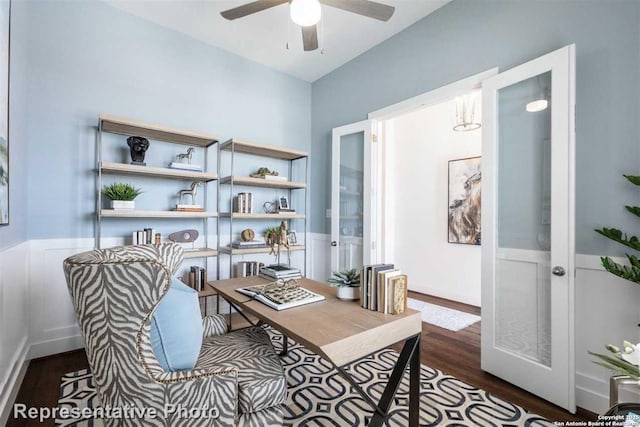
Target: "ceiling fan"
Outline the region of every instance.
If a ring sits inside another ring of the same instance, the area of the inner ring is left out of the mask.
[[[286,3],[290,3],[291,20],[302,27],[303,46],[305,51],[311,51],[318,48],[318,39],[317,24],[321,17],[321,3],[325,5],[383,21],[388,21],[393,15],[395,8],[387,5],[368,0],[259,0],[221,12],[222,16],[228,20],[234,20],[243,17]]]

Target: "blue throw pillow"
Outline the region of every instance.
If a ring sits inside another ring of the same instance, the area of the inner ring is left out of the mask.
[[[170,289],[161,301],[151,320],[151,343],[153,351],[158,361],[165,371],[174,371],[189,370],[194,368],[198,358],[202,344],[203,336],[203,329],[198,297],[198,293],[177,279],[173,277]]]

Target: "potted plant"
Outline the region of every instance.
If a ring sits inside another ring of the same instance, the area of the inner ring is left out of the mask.
[[[123,183],[114,183],[104,187],[101,193],[110,200],[110,209],[135,209],[135,203],[134,199],[142,193],[141,189],[136,188],[129,184]]]
[[[355,300],[359,299],[360,277],[360,273],[356,268],[348,270],[344,270],[340,272],[334,272],[331,278],[327,279],[329,284],[337,288],[337,298],[345,300]]]
[[[634,344],[624,340],[622,349],[616,346],[609,344],[605,347],[611,354],[588,353],[598,359],[594,363],[617,372],[639,382],[640,386],[640,343]],[[621,264],[616,262],[609,257],[601,257],[601,263],[604,269],[614,275],[631,282],[640,284],[640,259],[634,254],[626,253],[627,264]],[[640,239],[634,235],[628,235],[619,229],[603,227],[594,231],[609,239],[636,251],[640,251]],[[628,175],[623,175],[629,182],[636,186],[640,186],[640,176]],[[640,218],[640,207],[627,205],[625,210]]]

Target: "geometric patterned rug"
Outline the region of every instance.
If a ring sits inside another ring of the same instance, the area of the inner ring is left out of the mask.
[[[285,426],[359,426],[367,424],[372,414],[371,409],[343,378],[338,375],[326,361],[305,348],[289,340],[289,354],[281,358],[288,384],[287,400],[284,406]],[[515,405],[432,368],[422,364],[420,387],[421,398],[420,411],[420,426],[488,426],[546,426],[554,426],[554,424]],[[347,370],[368,394],[377,401],[382,393],[398,356],[397,352],[391,349],[385,349],[348,366]],[[85,370],[63,375],[58,407],[94,408],[98,403],[91,373]],[[408,424],[408,374],[406,371],[392,407],[391,414],[384,426],[403,427]],[[56,419],[56,426],[99,427],[103,425],[101,420],[88,419],[80,420],[66,420]],[[282,335],[268,329],[277,352],[282,348]]]

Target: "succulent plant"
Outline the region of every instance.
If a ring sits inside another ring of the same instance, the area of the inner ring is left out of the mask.
[[[139,189],[134,187],[129,184],[123,183],[115,183],[110,185],[103,188],[102,193],[104,196],[111,200],[124,201],[132,201],[143,192]]]
[[[328,283],[336,287],[354,287],[359,286],[360,282],[360,272],[356,269],[351,269],[349,270],[344,270],[340,272],[334,272],[331,278],[328,279]]]

